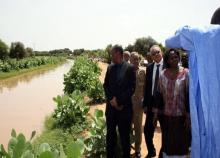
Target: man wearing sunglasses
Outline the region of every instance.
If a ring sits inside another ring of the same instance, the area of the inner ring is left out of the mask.
[[[156,155],[156,150],[154,146],[153,141],[154,133],[156,125],[156,122],[154,122],[154,114],[152,110],[152,108],[155,103],[155,99],[156,99],[154,94],[155,94],[157,88],[159,76],[160,72],[165,68],[165,66],[163,62],[163,57],[161,49],[158,45],[152,45],[150,49],[150,53],[151,57],[154,62],[150,64],[147,66],[146,75],[145,88],[143,104],[144,110],[146,115],[146,119],[145,123],[144,130],[145,139],[148,151],[148,155],[145,157],[148,158],[155,157]],[[158,118],[160,122],[160,115]]]

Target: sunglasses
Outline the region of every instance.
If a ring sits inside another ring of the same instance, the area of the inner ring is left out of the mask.
[[[151,55],[154,56],[160,53],[160,51],[155,51],[151,52]]]

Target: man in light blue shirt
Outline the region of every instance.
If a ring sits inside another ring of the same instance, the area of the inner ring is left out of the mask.
[[[166,40],[166,46],[169,48],[181,48],[187,51],[189,56],[190,82],[190,107],[192,130],[191,158],[220,158],[220,8],[218,8],[214,14],[211,21],[212,25],[200,28],[193,28],[186,26],[178,30],[174,36]]]

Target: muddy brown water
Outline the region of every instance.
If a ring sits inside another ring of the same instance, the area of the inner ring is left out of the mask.
[[[53,110],[55,106],[54,102],[52,98],[58,95],[63,94],[63,87],[64,89],[63,80],[63,75],[68,72],[72,65],[74,61],[69,61],[54,68],[47,70],[39,70],[28,73],[15,77],[0,81],[0,144],[7,145],[10,135],[12,128],[14,128],[17,132],[22,132],[29,139],[31,133],[34,129],[39,134],[43,127],[43,123],[46,116],[50,114]]]

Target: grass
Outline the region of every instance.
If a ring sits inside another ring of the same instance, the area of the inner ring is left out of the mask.
[[[0,72],[0,80],[2,80],[13,77],[21,75],[27,73],[39,70],[45,70],[53,68],[64,63],[65,62],[67,61],[65,60],[60,62],[59,62],[55,64],[49,64],[43,65],[36,67],[34,67],[27,69],[16,70],[8,72]]]
[[[69,144],[81,137],[81,138],[83,137],[82,130],[86,130],[84,129],[78,130],[78,127],[77,127],[71,131],[65,130],[60,128],[56,128],[55,125],[55,119],[51,116],[46,117],[44,124],[44,127],[42,133],[41,133],[32,141],[34,151],[37,152],[36,150],[39,148],[40,144],[47,142],[52,148],[53,149],[59,149],[60,145],[60,144],[64,145],[64,148]]]
[[[47,117],[44,123],[44,129],[41,134],[36,137],[33,142],[33,147],[35,151],[39,146],[41,144],[46,142],[54,149],[59,149],[60,144],[69,144],[67,143],[75,140],[74,136],[67,132],[61,129],[60,129],[53,127],[55,121],[52,116],[48,116],[50,117]]]

